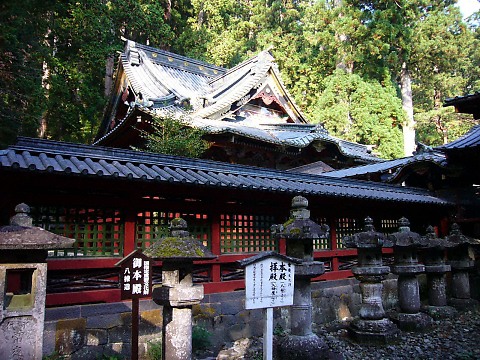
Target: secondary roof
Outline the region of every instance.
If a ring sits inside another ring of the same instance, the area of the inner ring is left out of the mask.
[[[0,152],[0,173],[13,172],[48,173],[64,176],[81,176],[93,178],[109,178],[113,180],[127,180],[147,182],[189,184],[195,186],[268,192],[280,192],[306,195],[310,194],[348,199],[366,199],[410,203],[417,203],[441,205],[451,205],[450,203],[425,190],[349,179],[338,179],[317,175],[304,174],[222,163],[213,161],[194,159],[143,152],[28,138],[20,138],[16,144]]]

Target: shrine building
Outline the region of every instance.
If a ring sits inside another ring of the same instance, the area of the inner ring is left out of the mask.
[[[182,119],[190,127],[203,129],[207,133],[205,137],[212,144],[203,157],[209,159],[232,163],[279,169],[287,169],[315,162],[326,170],[339,169],[383,161],[370,153],[369,147],[333,137],[319,124],[311,124],[296,104],[284,85],[274,59],[268,51],[264,51],[231,69],[227,69],[127,40],[125,48],[120,56],[113,89],[95,144],[104,146],[124,148],[142,148],[146,143],[140,131],[152,132],[152,116],[167,122],[170,118]]]

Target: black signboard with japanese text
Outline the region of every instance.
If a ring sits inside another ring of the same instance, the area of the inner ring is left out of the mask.
[[[151,296],[152,284],[152,264],[151,259],[142,253],[141,250],[135,250],[116,264],[121,267],[120,274],[121,300],[147,297]]]

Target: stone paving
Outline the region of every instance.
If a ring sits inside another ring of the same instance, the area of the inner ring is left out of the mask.
[[[455,318],[449,319],[435,320],[431,329],[425,332],[417,333],[401,331],[398,339],[398,343],[390,345],[360,345],[353,342],[348,338],[346,324],[329,324],[319,329],[318,334],[324,338],[330,349],[325,359],[336,360],[433,360],[439,359],[444,360],[471,360],[480,359],[480,309],[459,313]],[[253,360],[262,359],[261,352],[262,344],[260,339],[243,339],[227,346],[217,354],[210,354],[210,356],[197,357],[198,359],[219,360],[234,360],[238,359]],[[319,355],[319,360],[324,359]]]
[[[335,331],[325,332],[327,343],[333,351],[329,359],[361,360],[365,359],[392,360],[419,360],[426,359],[431,360],[438,359],[447,360],[451,359],[460,360],[469,360],[480,359],[480,310],[459,313],[454,319],[435,320],[430,330],[421,333],[405,332],[400,333],[398,343],[393,345],[375,346],[358,345],[348,340],[346,329],[339,329]]]

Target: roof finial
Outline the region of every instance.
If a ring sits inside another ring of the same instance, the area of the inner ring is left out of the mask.
[[[30,211],[30,207],[27,204],[23,203],[19,203],[15,208],[15,210],[16,214],[10,218],[10,225],[16,226],[31,227],[33,226],[33,222],[31,217],[29,215]]]

